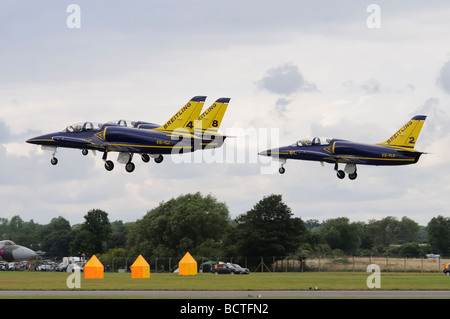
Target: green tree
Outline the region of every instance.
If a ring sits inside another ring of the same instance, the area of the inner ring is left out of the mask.
[[[420,228],[419,224],[411,219],[405,216],[401,219],[401,220],[399,224],[399,233],[398,240],[401,242],[408,242],[406,243],[418,242],[419,238],[419,234]]]
[[[431,219],[427,226],[429,242],[430,246],[438,252],[443,255],[448,256],[450,252],[450,218],[446,218],[440,215],[439,216]]]
[[[0,234],[3,239],[9,239],[15,242],[20,245],[26,246],[35,250],[39,250],[39,232],[42,226],[36,223],[32,219],[28,222],[23,221],[20,216],[16,215],[11,218],[11,220],[3,219],[1,220],[2,224],[0,228],[1,234]]]
[[[128,223],[124,224],[123,221],[119,220],[120,221],[115,221],[111,222],[111,235],[109,240],[107,244],[107,249],[122,248],[126,246],[126,242],[129,228],[132,223]]]
[[[106,242],[110,239],[111,231],[111,225],[109,221],[107,212],[97,209],[93,209],[84,216],[86,222],[74,228],[74,239],[71,244],[71,250],[72,254],[77,254],[84,253],[90,255],[103,253],[106,249]]]
[[[204,197],[198,191],[197,193],[184,195],[178,197],[162,203],[157,207],[149,211],[142,219],[137,221],[132,227],[127,243],[129,250],[137,255],[166,257],[175,256],[182,256],[188,251],[193,255],[200,253],[207,254],[211,253],[210,248],[215,251],[220,240],[229,221],[229,211],[225,204],[217,201],[217,199],[210,195]],[[209,247],[205,246],[207,243]]]
[[[372,247],[381,248],[385,248],[396,241],[398,239],[400,232],[400,223],[395,217],[389,216],[378,221],[376,220],[370,220],[366,228],[366,233],[370,240]]]
[[[350,223],[348,218],[344,217],[332,219],[326,221],[324,225],[320,229],[320,233],[325,242],[327,243],[331,250],[339,249],[349,254],[354,253],[358,250],[361,244],[361,239],[363,232],[364,226],[360,223]]]
[[[236,220],[237,225],[231,232],[232,235],[227,236],[227,242],[234,241],[238,253],[242,256],[286,256],[297,251],[298,248],[301,243],[306,230],[304,223],[300,218],[294,218],[290,208],[282,202],[282,195],[271,195],[264,198],[260,201],[248,212],[237,217]]]
[[[60,216],[57,218],[53,218],[49,224],[43,226],[40,234],[41,238],[41,247],[42,251],[46,252],[46,257],[53,257],[62,258],[70,255],[70,243],[73,238],[72,235],[72,229],[70,225],[69,221]]]

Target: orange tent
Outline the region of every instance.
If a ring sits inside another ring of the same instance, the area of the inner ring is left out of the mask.
[[[191,256],[189,252],[188,251],[179,263],[179,275],[196,275],[197,273],[197,263],[193,257]]]
[[[150,267],[149,265],[144,258],[140,255],[139,256],[131,266],[131,270],[132,278],[150,278]]]
[[[104,267],[95,255],[94,254],[86,264],[85,263],[84,270],[84,278],[93,279],[100,279],[104,278]]]

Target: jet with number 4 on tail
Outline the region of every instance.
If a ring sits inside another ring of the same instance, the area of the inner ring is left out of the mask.
[[[282,162],[278,172],[282,175],[285,171],[284,165],[287,159],[293,159],[324,162],[333,164],[338,178],[343,179],[347,172],[349,179],[353,180],[357,178],[357,165],[368,165],[383,166],[404,165],[417,163],[420,157],[424,153],[413,149],[416,143],[420,132],[427,116],[421,115],[415,116],[384,142],[373,145],[357,143],[339,139],[328,139],[316,137],[311,139],[303,139],[291,145],[264,151],[258,154],[272,157]],[[339,170],[338,164],[345,164],[344,170]]]
[[[114,163],[106,158],[110,152],[119,152],[117,162],[124,164],[127,172],[133,172],[136,166],[132,161],[134,153],[140,154],[143,161],[148,162],[152,156],[158,164],[164,160],[163,154],[179,154],[209,148],[221,147],[226,137],[217,132],[230,99],[226,98],[219,99],[202,114],[200,114],[207,96],[195,96],[166,122],[162,125],[139,121],[135,122],[123,120],[100,123],[87,122],[71,125],[59,132],[47,134],[29,139],[28,143],[40,145],[45,149],[53,151],[51,164],[55,165],[59,162],[55,156],[58,147],[67,148],[81,149],[83,155],[87,155],[89,151],[102,151],[106,170],[111,171],[114,167]]]

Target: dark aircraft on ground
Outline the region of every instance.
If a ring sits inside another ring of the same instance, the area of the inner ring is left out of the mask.
[[[195,96],[163,125],[140,121],[134,122],[122,120],[105,123],[97,123],[87,122],[68,126],[62,131],[43,135],[29,139],[28,143],[40,145],[45,149],[54,151],[51,162],[54,166],[59,162],[55,156],[57,147],[81,149],[83,155],[87,155],[89,150],[102,152],[106,170],[111,171],[114,167],[114,163],[106,158],[109,152],[119,152],[118,162],[124,164],[127,172],[133,172],[136,166],[132,161],[134,153],[140,154],[143,161],[148,162],[152,156],[157,163],[162,163],[164,154],[178,154],[208,148],[221,147],[226,137],[218,132],[219,127],[229,102],[230,98],[220,98],[201,114],[200,114],[207,96]]]
[[[291,145],[264,151],[258,154],[272,157],[282,162],[278,172],[282,175],[285,171],[284,165],[287,159],[296,159],[301,160],[325,162],[334,164],[334,168],[337,173],[338,178],[343,179],[347,172],[349,179],[354,180],[357,176],[357,170],[356,165],[374,165],[378,166],[415,164],[423,153],[414,149],[414,147],[425,120],[427,116],[421,115],[416,115],[387,140],[384,142],[373,145],[357,143],[339,139],[326,139],[317,137],[310,139],[303,139]],[[339,170],[338,163],[346,163],[345,170]]]
[[[9,240],[0,241],[0,261],[12,262],[17,261],[21,261],[30,259],[35,257],[38,255],[34,251],[28,248],[18,245],[16,245],[13,241]]]

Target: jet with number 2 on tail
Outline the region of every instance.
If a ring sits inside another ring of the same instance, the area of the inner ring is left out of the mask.
[[[148,162],[152,156],[157,164],[163,161],[163,154],[179,154],[209,148],[214,148],[222,146],[226,136],[217,132],[229,102],[230,98],[220,98],[204,112],[200,114],[207,96],[195,96],[166,122],[162,125],[139,121],[135,122],[122,120],[103,123],[97,123],[87,122],[71,125],[59,132],[51,133],[29,139],[28,143],[40,145],[45,149],[53,151],[51,164],[55,165],[59,162],[55,156],[57,147],[81,149],[83,155],[87,155],[89,151],[102,151],[106,170],[111,171],[114,167],[114,163],[106,158],[110,152],[119,152],[117,162],[124,164],[127,172],[133,172],[136,166],[132,161],[134,153],[140,154],[143,161]]]
[[[383,166],[404,165],[417,163],[420,157],[424,153],[414,149],[414,147],[425,120],[427,116],[421,115],[415,116],[384,142],[373,145],[357,143],[339,139],[328,139],[315,137],[311,139],[303,139],[291,145],[264,151],[258,154],[272,157],[282,162],[278,172],[281,174],[285,173],[284,165],[287,159],[294,159],[312,161],[318,161],[322,163],[332,163],[339,179],[343,179],[347,172],[349,179],[353,180],[357,178],[357,165],[368,165]],[[346,164],[344,170],[339,170],[339,163]]]

